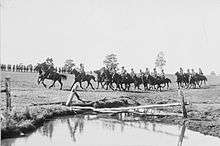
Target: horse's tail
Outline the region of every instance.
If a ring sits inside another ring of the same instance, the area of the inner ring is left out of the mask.
[[[207,81],[207,77],[205,76],[204,75],[204,80]]]
[[[67,78],[67,76],[62,74],[60,75],[62,79],[66,80]]]
[[[172,83],[170,79],[168,79],[168,83]]]

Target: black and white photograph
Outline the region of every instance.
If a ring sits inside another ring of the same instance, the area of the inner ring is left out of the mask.
[[[220,146],[220,0],[0,0],[0,52],[1,56],[0,65],[1,87],[0,106],[1,146]]]

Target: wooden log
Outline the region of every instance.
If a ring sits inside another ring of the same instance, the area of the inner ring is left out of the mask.
[[[73,87],[70,92],[69,98],[66,103],[66,106],[70,106],[71,103],[73,98],[76,93],[76,90],[78,86],[77,85]],[[77,93],[77,95],[78,95],[78,94]]]
[[[179,103],[171,103],[169,104],[153,104],[149,105],[137,106],[128,107],[114,108],[100,108],[103,110],[111,110],[120,111],[127,110],[142,109],[149,109],[156,108],[169,107],[176,106],[180,106],[183,104]]]
[[[89,107],[73,106],[70,108],[90,110],[97,112],[108,113],[113,113],[126,112],[130,110],[141,109],[141,108],[148,109],[164,107],[180,106],[183,104],[179,103],[173,103],[169,104],[159,104],[149,105],[139,106],[129,107],[113,108],[99,108]],[[179,114],[175,114],[178,115],[179,117]],[[161,113],[156,113],[159,114]],[[172,115],[174,114],[169,114]],[[139,111],[138,113],[140,113]]]

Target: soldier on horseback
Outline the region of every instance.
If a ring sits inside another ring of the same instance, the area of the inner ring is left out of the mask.
[[[141,77],[141,79],[144,75],[144,74],[140,68],[139,77]]]
[[[181,66],[180,69],[180,75],[183,76],[184,74],[184,72]]]
[[[199,69],[199,75],[203,75],[203,73],[200,67]]]
[[[132,67],[130,74],[132,78],[135,76],[135,73]]]
[[[193,78],[196,74],[194,70],[195,69],[191,69],[191,75]]]
[[[52,62],[51,61],[47,59],[46,62],[42,63],[43,71],[44,71],[46,72],[42,75],[47,78],[48,77],[52,74],[51,73],[55,71],[55,69]]]
[[[80,74],[78,75],[82,78],[80,79],[83,80],[86,74],[85,73],[84,65],[81,63],[80,62],[80,66],[79,70]]]
[[[187,69],[187,73],[186,74],[190,76],[191,75],[190,70],[191,69]]]
[[[159,77],[158,76],[158,74],[156,68],[155,69],[154,67],[152,76],[155,78]]]
[[[163,69],[162,68],[161,73],[160,75],[161,79],[165,79],[165,74]]]
[[[150,74],[150,72],[148,68],[147,67],[144,74],[147,79]]]
[[[123,78],[126,74],[126,71],[123,65],[121,71],[121,75]]]

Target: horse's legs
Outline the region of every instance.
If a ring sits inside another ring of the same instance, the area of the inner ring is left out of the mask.
[[[50,87],[49,85],[49,89],[54,86],[54,85],[56,81],[55,79],[53,83]]]
[[[89,85],[89,81],[87,81],[87,84],[86,89],[87,89]]]
[[[71,91],[73,87],[74,86],[76,82],[75,80],[70,89]]]
[[[60,78],[59,82],[61,86],[60,89],[61,90],[62,90],[63,84]]]
[[[100,88],[99,87],[100,82],[98,81],[96,89]]]
[[[104,87],[103,82],[101,81],[100,83],[102,87],[103,90]]]
[[[44,85],[45,88],[47,88],[46,83],[45,85],[44,80],[45,79],[41,80],[43,85]]]
[[[91,87],[94,91],[95,90],[93,86],[90,81],[88,83]]]
[[[82,86],[82,82],[80,80],[79,84],[80,82],[80,86],[83,90],[84,88]]]

